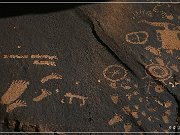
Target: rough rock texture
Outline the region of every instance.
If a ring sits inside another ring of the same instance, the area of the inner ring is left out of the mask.
[[[178,110],[180,95],[179,89],[180,79],[179,73],[180,67],[180,14],[178,5],[174,4],[124,4],[95,4],[75,6],[72,8],[61,9],[51,12],[27,12],[31,14],[23,14],[20,12],[19,16],[1,15],[0,22],[0,76],[1,74],[0,85],[0,131],[7,132],[15,131],[32,132],[48,132],[52,131],[65,132],[157,132],[179,131],[179,117],[180,113]]]

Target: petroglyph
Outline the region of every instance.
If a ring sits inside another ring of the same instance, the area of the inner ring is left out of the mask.
[[[7,106],[6,112],[8,112],[8,113],[12,111],[16,108],[20,107],[24,107],[27,106],[26,102],[25,102],[21,100],[16,100],[15,102]]]
[[[156,60],[156,62],[160,65],[165,66],[164,60],[158,57],[154,59]]]
[[[170,85],[172,85],[170,86],[174,88],[175,87],[180,84],[180,82],[169,82]]]
[[[131,111],[129,107],[130,106],[124,106],[122,109],[124,113],[129,115],[129,114]]]
[[[116,103],[117,105],[119,98],[119,96],[117,95],[113,95],[112,94],[111,99],[115,105]]]
[[[38,102],[42,100],[48,96],[49,96],[53,93],[45,89],[41,89],[42,92],[41,95],[37,96],[38,97],[33,98],[33,101]]]
[[[172,64],[174,65],[170,66],[170,68],[177,72],[179,72],[179,70],[177,66],[178,65]]]
[[[53,61],[44,61],[38,60],[34,60],[33,63],[35,65],[43,65],[52,66],[56,66],[56,63]]]
[[[151,60],[151,64],[145,64],[144,62],[145,66],[145,72],[147,76],[143,78],[143,79],[149,76],[154,78],[155,79],[160,81],[164,83],[165,84],[166,84],[165,81],[172,77],[172,70],[167,66],[169,63],[168,61],[167,65],[165,65],[164,60],[160,58],[155,58],[156,62],[157,63],[153,63]]]
[[[163,81],[168,79],[172,76],[172,72],[171,71],[168,67],[154,64],[149,64],[151,65],[148,65],[145,67],[146,71],[147,74],[158,80]]]
[[[152,106],[150,102],[147,102],[145,106],[146,109],[150,112],[155,112],[157,109],[156,105],[154,108],[153,104]]]
[[[132,32],[128,34],[127,34],[125,38],[128,43],[135,44],[140,44],[141,45],[146,43],[148,39],[149,35],[146,31],[140,31],[138,32]]]
[[[162,116],[162,119],[164,123],[169,123],[170,115],[171,115],[171,111],[169,110],[168,110],[164,112]]]
[[[153,17],[154,13],[152,11],[140,10],[138,11],[133,12],[133,18],[131,19],[138,19],[139,20],[140,18],[147,17],[151,17],[149,18]]]
[[[58,60],[58,57],[54,55],[54,56],[47,55],[33,54],[31,56],[32,59],[45,59],[54,60]]]
[[[115,116],[112,116],[114,117],[110,119],[108,123],[110,126],[111,126],[120,122],[121,122],[123,117],[121,115],[115,114]]]
[[[103,74],[106,80],[107,79],[109,82],[110,80],[110,86],[113,88],[117,88],[117,84],[116,83],[121,80],[125,78],[127,75],[127,70],[123,67],[120,65],[114,64],[116,65],[111,65],[106,68],[103,72]]]
[[[127,123],[125,124],[124,125],[124,132],[130,132],[132,128],[132,124],[131,123]]]
[[[152,26],[158,27],[162,28],[161,27],[165,28],[162,30],[156,30],[157,34],[157,38],[161,43],[162,41],[162,48],[166,50],[180,50],[180,40],[178,36],[180,33],[180,27],[170,23],[164,22],[151,22],[144,20],[142,21],[141,22],[141,23],[145,23]]]
[[[29,82],[21,80],[13,80],[13,81],[8,89],[5,93],[1,98],[1,104],[5,104],[8,105],[12,103],[16,100],[24,93],[27,88],[29,84]]]
[[[160,49],[159,48],[157,49],[151,46],[148,46],[144,49],[148,50],[155,55],[160,55],[161,53]]]
[[[27,55],[3,55],[3,58],[6,59],[26,59],[30,57]]]
[[[135,118],[137,119],[139,116],[138,117],[138,112],[136,111],[131,111],[131,115]]]
[[[171,107],[173,103],[170,101],[166,101],[165,103],[164,101],[164,106],[167,108]]]
[[[157,93],[161,93],[164,92],[165,89],[164,88],[162,85],[157,85],[156,87],[155,85],[155,90]]]
[[[62,76],[56,73],[51,73],[51,74],[46,76],[41,79],[41,83],[44,83],[50,80],[55,79],[57,80],[62,79]]]
[[[69,98],[69,104],[72,104],[73,97],[74,98],[78,99],[82,101],[80,104],[80,106],[81,106],[85,105],[85,101],[89,98],[87,97],[86,97],[74,94],[70,93],[66,93],[64,96],[68,98]]]

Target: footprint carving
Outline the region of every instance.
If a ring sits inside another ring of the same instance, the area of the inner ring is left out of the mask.
[[[7,106],[6,112],[8,112],[8,113],[12,111],[16,108],[20,107],[24,107],[27,106],[26,102],[21,100],[16,100],[15,102]]]
[[[48,96],[49,96],[53,93],[45,89],[41,89],[42,93],[38,96],[34,98],[33,97],[33,101],[38,102],[42,100]]]
[[[1,98],[1,99],[0,103],[3,104],[9,105],[10,104],[17,100],[25,91],[27,88],[29,84],[29,82],[22,80],[13,80],[13,81],[8,89]]]

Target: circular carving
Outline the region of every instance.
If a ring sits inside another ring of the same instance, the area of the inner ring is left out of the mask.
[[[127,70],[123,67],[120,65],[114,64],[116,65],[111,65],[106,68],[103,72],[104,77],[108,80],[112,82],[116,82],[125,78],[127,74]]]
[[[172,74],[171,70],[167,67],[160,65],[152,64],[147,66],[146,67],[146,73],[155,78],[158,80],[166,80],[170,78]]]

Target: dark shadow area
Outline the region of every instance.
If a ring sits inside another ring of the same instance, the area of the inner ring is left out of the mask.
[[[46,4],[48,3],[40,4],[24,4],[20,3],[22,4],[0,4],[0,18],[6,17],[17,16],[25,14],[33,14],[46,13],[58,11],[71,9],[81,5],[83,4]]]

